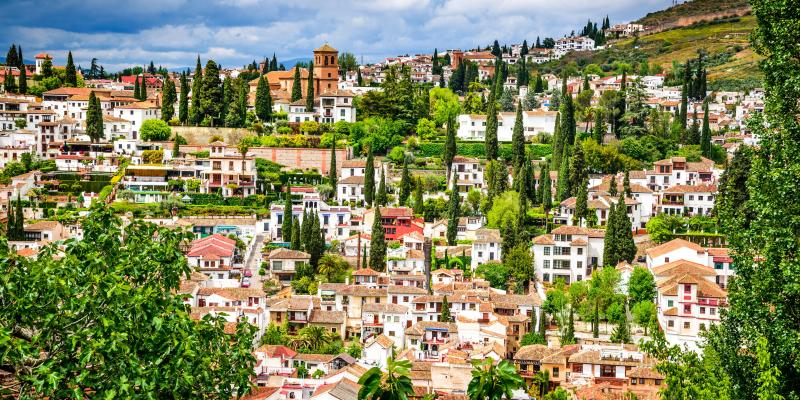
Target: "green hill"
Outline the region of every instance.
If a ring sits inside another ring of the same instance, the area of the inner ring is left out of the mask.
[[[652,28],[665,27],[677,27],[689,25],[702,20],[711,20],[733,15],[742,15],[749,12],[750,8],[748,0],[693,0],[662,10],[650,13],[635,22]]]

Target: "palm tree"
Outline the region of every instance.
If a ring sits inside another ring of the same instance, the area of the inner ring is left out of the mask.
[[[292,341],[293,346],[297,348],[305,347],[307,349],[311,351],[317,351],[319,350],[334,339],[339,337],[332,334],[322,326],[308,326],[301,329],[296,337]]]
[[[485,360],[473,360],[472,380],[469,382],[467,393],[470,400],[490,400],[511,399],[513,390],[523,387],[523,381],[513,364],[506,360],[504,360],[495,365],[493,358],[486,358]]]
[[[411,362],[407,360],[396,360],[394,348],[393,347],[391,356],[387,361],[386,372],[375,366],[362,375],[358,382],[362,386],[358,393],[358,400],[407,400],[409,395],[414,393],[410,376]]]
[[[325,276],[327,278],[328,282],[332,281],[334,277],[344,270],[343,265],[344,260],[339,256],[333,254],[327,253],[320,258],[318,265],[318,273]]]

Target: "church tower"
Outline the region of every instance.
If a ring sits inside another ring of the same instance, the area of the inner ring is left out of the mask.
[[[322,93],[327,91],[334,92],[338,89],[339,72],[338,63],[338,51],[326,43],[322,46],[314,50],[314,66],[313,70],[314,76],[314,86],[315,96],[319,96]]]

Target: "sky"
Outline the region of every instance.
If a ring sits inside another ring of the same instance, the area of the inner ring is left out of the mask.
[[[0,51],[4,55],[12,41],[22,46],[25,58],[31,61],[36,53],[45,52],[52,54],[56,65],[64,65],[67,51],[72,51],[76,63],[87,68],[93,57],[110,72],[134,65],[154,63],[169,68],[193,66],[198,53],[204,62],[210,58],[227,67],[240,66],[276,53],[279,60],[311,56],[312,50],[326,42],[341,51],[351,52],[366,63],[380,61],[385,57],[403,54],[430,53],[435,49],[472,48],[489,44],[495,39],[503,43],[535,42],[537,36],[557,38],[581,29],[589,18],[599,23],[608,14],[613,24],[634,20],[650,12],[668,7],[672,0],[302,0],[155,0],[133,1],[94,0],[0,0],[0,35],[7,43],[0,42]]]

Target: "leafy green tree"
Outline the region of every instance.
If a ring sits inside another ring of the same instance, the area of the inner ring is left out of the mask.
[[[638,325],[644,328],[645,336],[648,332],[648,328],[652,325],[653,321],[656,316],[656,307],[654,303],[650,300],[645,300],[635,304],[632,309],[634,320]]]
[[[654,301],[656,297],[656,289],[655,280],[652,274],[646,267],[635,266],[628,283],[628,295],[632,304],[637,304],[646,301]]]
[[[247,323],[238,323],[234,334],[225,333],[223,318],[207,315],[199,320],[192,319],[183,295],[177,294],[181,279],[189,276],[191,271],[180,248],[183,242],[192,238],[186,231],[168,229],[138,220],[126,225],[109,210],[97,204],[82,222],[84,240],[66,241],[61,249],[51,245],[40,249],[39,257],[32,259],[15,256],[4,241],[0,247],[0,257],[3,273],[3,311],[0,315],[0,331],[3,368],[17,384],[3,395],[24,398],[98,398],[102,397],[137,398],[194,398],[199,391],[208,399],[223,399],[242,396],[249,390],[255,360],[251,352],[255,328]],[[61,277],[57,280],[51,279],[55,271]],[[164,356],[176,351],[177,357]],[[181,351],[174,347],[174,343],[180,343]],[[188,371],[205,371],[195,375]]]
[[[180,79],[180,87],[179,106],[178,117],[180,122],[185,125],[188,121],[189,115],[189,106],[188,99],[189,89],[185,72],[182,72]]]
[[[260,76],[256,91],[255,110],[257,117],[262,121],[266,121],[270,120],[272,113],[272,99],[269,86],[263,76]]]
[[[410,376],[411,366],[411,362],[405,359],[397,360],[393,347],[391,356],[387,359],[386,372],[375,366],[362,375],[358,382],[361,387],[357,395],[358,400],[406,400],[414,394],[413,386]]]
[[[716,201],[714,210],[723,228],[732,236],[737,236],[749,229],[750,223],[755,217],[755,212],[750,202],[750,194],[747,186],[747,182],[752,165],[754,152],[750,146],[740,146],[726,167],[719,181],[719,191]],[[648,222],[648,232],[650,229],[650,222]]]
[[[94,143],[99,142],[100,139],[104,137],[103,116],[100,102],[93,90],[89,96],[88,106],[86,120],[86,133]]]
[[[76,69],[74,64],[73,57],[71,51],[68,52],[67,60],[65,68],[64,81],[65,86],[73,87],[77,87],[78,83]]]
[[[758,374],[756,380],[758,385],[756,392],[759,400],[782,400],[785,398],[780,394],[781,380],[781,373],[779,369],[771,363],[770,357],[770,353],[767,340],[763,337],[758,339],[756,349],[756,356],[758,363]]]
[[[383,271],[385,268],[385,262],[387,247],[385,240],[385,231],[382,222],[380,207],[375,207],[374,219],[371,234],[371,243],[369,255],[369,267],[376,271]]]
[[[503,360],[496,364],[492,358],[487,358],[483,360],[473,360],[472,378],[468,384],[467,395],[470,400],[488,400],[513,399],[512,392],[523,387],[524,383],[513,364],[507,360]]]
[[[203,72],[199,56],[197,56],[195,72],[193,78],[191,94],[192,94],[192,100],[191,107],[189,110],[189,120],[191,124],[199,125],[203,117],[201,102],[203,87]]]
[[[144,122],[141,127],[140,130],[141,139],[145,141],[167,141],[171,136],[171,128],[163,120],[157,119],[149,119]]]
[[[314,86],[314,70],[313,61],[310,61],[308,69],[307,87],[306,98],[306,112],[313,112],[314,108],[314,100],[315,94],[314,96],[315,91]]]
[[[374,161],[374,157],[371,147],[368,151],[368,155],[366,160],[364,186],[365,184],[365,191],[364,195],[365,199],[365,202],[368,207],[372,205],[374,200],[375,190],[375,176]]]
[[[522,288],[527,289],[531,281],[535,279],[533,260],[528,243],[522,242],[510,250],[508,254],[504,254],[504,263],[508,268],[510,275],[516,283],[518,288]]]

